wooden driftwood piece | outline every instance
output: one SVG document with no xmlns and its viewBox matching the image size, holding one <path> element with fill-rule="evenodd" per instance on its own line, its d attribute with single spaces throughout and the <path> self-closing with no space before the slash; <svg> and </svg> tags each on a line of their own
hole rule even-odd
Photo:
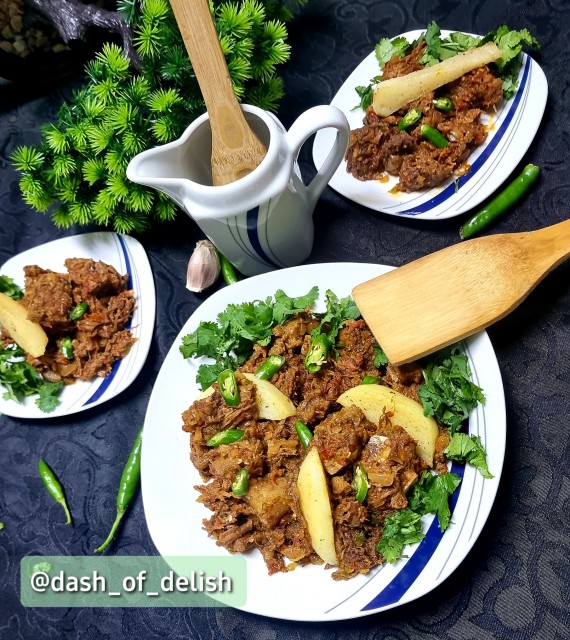
<svg viewBox="0 0 570 640">
<path fill-rule="evenodd" d="M 138 57 L 133 47 L 130 28 L 119 12 L 105 9 L 93 4 L 86 4 L 78 0 L 26 0 L 27 5 L 46 18 L 58 32 L 67 45 L 71 41 L 84 39 L 89 28 L 95 27 L 119 34 L 122 38 L 124 50 L 133 64 L 138 68 Z"/>
</svg>

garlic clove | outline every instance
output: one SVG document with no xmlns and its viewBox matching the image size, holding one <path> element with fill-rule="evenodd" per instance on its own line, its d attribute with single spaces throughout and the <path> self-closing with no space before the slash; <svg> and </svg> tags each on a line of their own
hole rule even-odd
<svg viewBox="0 0 570 640">
<path fill-rule="evenodd" d="M 186 284 L 186 288 L 193 292 L 200 292 L 204 290 L 215 283 L 219 276 L 221 269 L 219 256 L 215 247 L 209 240 L 202 240 L 197 243 L 188 263 Z"/>
</svg>

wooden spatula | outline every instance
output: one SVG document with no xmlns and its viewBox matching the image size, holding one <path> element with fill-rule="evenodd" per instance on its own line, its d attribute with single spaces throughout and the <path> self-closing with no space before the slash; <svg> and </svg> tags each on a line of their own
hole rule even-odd
<svg viewBox="0 0 570 640">
<path fill-rule="evenodd" d="M 260 164 L 266 154 L 266 148 L 251 129 L 244 116 L 236 97 L 215 26 L 209 8 L 208 0 L 171 0 L 171 5 L 204 99 L 211 124 L 212 138 L 212 180 L 214 185 L 224 185 L 235 181 L 251 172 Z"/>
<path fill-rule="evenodd" d="M 570 255 L 570 219 L 549 227 L 531 232 L 492 235 L 459 243 L 428 255 L 359 285 L 352 290 L 354 300 L 382 349 L 392 364 L 401 364 L 415 360 L 477 332 L 505 316 L 521 303 L 543 278 Z"/>
</svg>

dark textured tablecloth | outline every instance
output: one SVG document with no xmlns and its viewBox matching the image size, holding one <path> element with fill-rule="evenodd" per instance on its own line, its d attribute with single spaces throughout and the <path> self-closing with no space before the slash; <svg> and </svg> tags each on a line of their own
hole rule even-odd
<svg viewBox="0 0 570 640">
<path fill-rule="evenodd" d="M 307 624 L 270 619 L 227 608 L 163 609 L 24 609 L 19 598 L 19 562 L 25 555 L 89 555 L 107 530 L 114 511 L 117 482 L 134 436 L 143 422 L 149 396 L 160 366 L 180 328 L 208 294 L 192 295 L 184 286 L 187 260 L 200 234 L 193 222 L 181 215 L 176 223 L 139 237 L 149 255 L 157 291 L 156 329 L 147 362 L 134 383 L 114 400 L 68 418 L 33 422 L 0 416 L 0 519 L 6 526 L 0 533 L 0 640 L 75 638 L 84 640 L 257 638 L 266 640 L 335 637 L 369 640 L 447 639 L 458 640 L 494 638 L 554 640 L 570 638 L 570 472 L 570 264 L 564 264 L 547 277 L 518 309 L 488 330 L 503 376 L 507 410 L 507 451 L 500 486 L 492 512 L 475 546 L 457 570 L 442 585 L 413 603 L 351 622 Z M 498 222 L 492 232 L 526 231 L 567 219 L 570 196 L 570 81 L 570 5 L 567 1 L 465 0 L 309 0 L 289 27 L 292 58 L 282 70 L 287 93 L 278 114 L 287 127 L 307 107 L 329 102 L 349 74 L 372 49 L 379 38 L 425 27 L 431 19 L 447 29 L 484 33 L 504 22 L 513 28 L 527 27 L 543 44 L 538 59 L 549 81 L 549 99 L 539 132 L 520 165 L 533 161 L 543 169 L 538 183 L 520 205 Z M 377 213 L 354 204 L 327 187 L 315 210 L 316 242 L 308 262 L 351 261 L 399 265 L 457 242 L 459 226 L 466 216 L 435 222 L 404 219 Z M 0 264 L 23 250 L 84 229 L 62 230 L 23 203 L 9 156 L 17 145 L 38 142 L 40 125 L 53 118 L 72 85 L 59 85 L 0 84 Z M 112 552 L 129 555 L 157 554 L 146 528 L 142 497 L 138 494 Z M 37 476 L 38 458 L 49 458 L 64 482 L 75 517 L 75 527 L 64 526 L 60 507 L 48 498 Z M 300 155 L 305 172 L 313 170 L 309 144 Z M 418 300 L 429 302 L 429 292 L 418 292 Z"/>
</svg>

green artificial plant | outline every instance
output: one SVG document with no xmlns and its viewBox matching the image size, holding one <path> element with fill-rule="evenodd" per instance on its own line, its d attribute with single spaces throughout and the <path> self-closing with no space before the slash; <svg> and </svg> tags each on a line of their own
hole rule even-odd
<svg viewBox="0 0 570 640">
<path fill-rule="evenodd" d="M 93 224 L 111 228 L 120 233 L 139 232 L 174 218 L 177 210 L 173 201 L 160 192 L 131 182 L 126 176 L 126 168 L 131 158 L 143 150 L 175 140 L 193 120 L 205 111 L 205 106 L 174 16 L 167 0 L 120 0 L 117 7 L 130 27 L 135 55 L 132 60 L 118 44 L 106 43 L 86 66 L 86 81 L 59 110 L 56 122 L 46 124 L 41 128 L 42 141 L 36 146 L 20 146 L 12 154 L 13 165 L 21 173 L 20 188 L 24 201 L 39 212 L 50 213 L 56 227 Z M 285 24 L 293 16 L 283 0 L 210 0 L 210 5 L 236 93 L 240 101 L 274 111 L 283 95 L 283 82 L 276 72 L 278 66 L 288 60 L 290 52 Z M 301 4 L 307 0 L 293 0 Z"/>
</svg>

